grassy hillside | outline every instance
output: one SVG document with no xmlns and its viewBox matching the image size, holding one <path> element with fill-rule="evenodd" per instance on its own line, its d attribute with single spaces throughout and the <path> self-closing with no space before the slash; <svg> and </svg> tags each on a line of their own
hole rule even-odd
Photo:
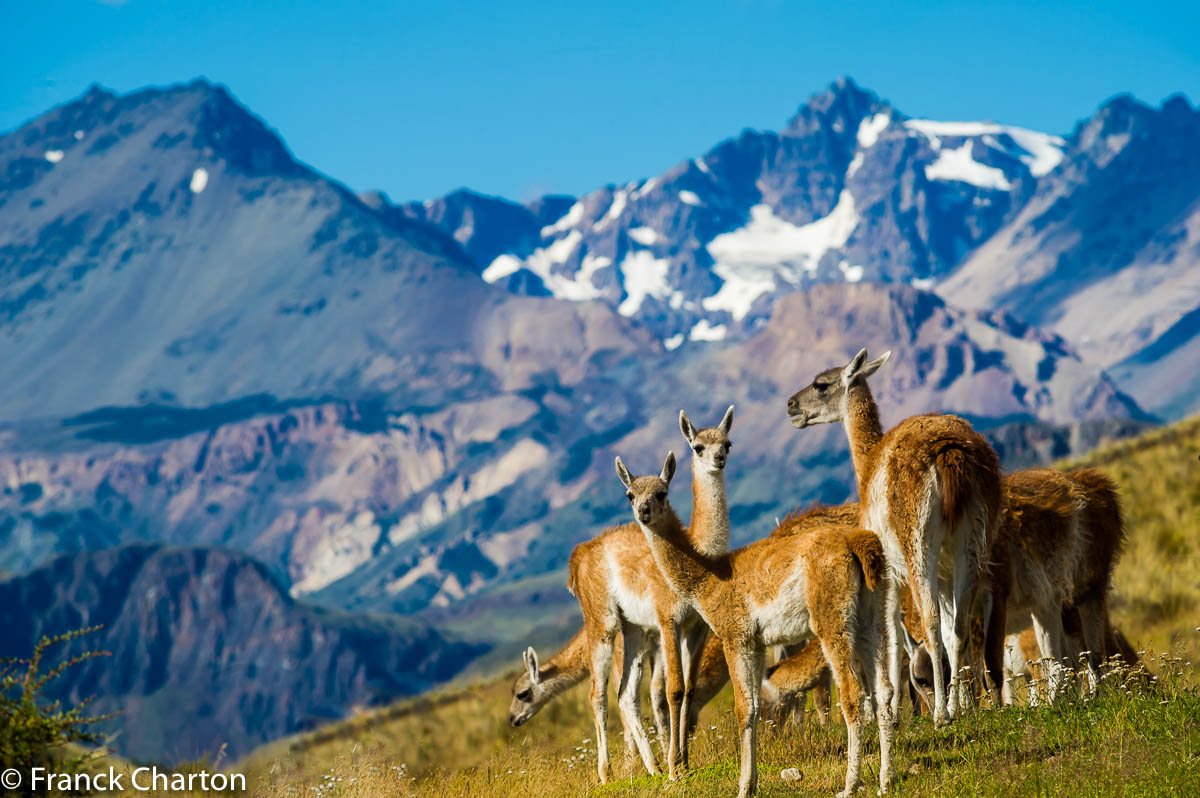
<svg viewBox="0 0 1200 798">
<path fill-rule="evenodd" d="M 1121 486 L 1131 539 L 1117 573 L 1113 608 L 1117 623 L 1142 650 L 1158 682 L 1147 688 L 1109 678 L 1096 701 L 1069 700 L 1052 708 L 1019 707 L 975 713 L 947 730 L 934 731 L 925 718 L 905 722 L 899 730 L 896 756 L 897 792 L 904 795 L 959 794 L 1200 795 L 1200 699 L 1194 665 L 1200 653 L 1200 421 L 1195 418 L 1063 465 L 1091 465 L 1107 471 Z M 573 689 L 519 730 L 508 728 L 509 675 L 401 704 L 261 748 L 239 765 L 257 796 L 480 795 L 653 795 L 663 784 L 624 764 L 614 702 L 610 744 L 620 781 L 600 789 L 595 776 L 595 744 L 585 686 Z M 812 792 L 829 795 L 840 788 L 844 769 L 845 728 L 808 726 L 801 730 L 767 728 L 760 738 L 760 788 L 763 796 Z M 693 768 L 680 795 L 727 795 L 736 790 L 735 742 L 729 688 L 705 712 L 693 751 Z M 804 775 L 799 785 L 782 783 L 779 774 L 783 767 L 799 767 Z M 877 758 L 867 757 L 866 785 L 877 776 Z"/>
</svg>

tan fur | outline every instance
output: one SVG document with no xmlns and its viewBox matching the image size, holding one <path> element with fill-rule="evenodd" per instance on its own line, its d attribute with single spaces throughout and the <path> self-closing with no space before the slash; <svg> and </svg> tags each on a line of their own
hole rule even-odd
<svg viewBox="0 0 1200 798">
<path fill-rule="evenodd" d="M 1085 556 L 1079 560 L 1074 584 L 1073 607 L 1079 614 L 1083 642 L 1089 652 L 1089 665 L 1093 672 L 1103 661 L 1116 654 L 1123 654 L 1109 632 L 1112 628 L 1108 607 L 1113 572 L 1125 545 L 1126 533 L 1122 508 L 1115 483 L 1099 470 L 1080 467 L 1066 474 L 1085 494 L 1086 504 L 1082 517 L 1082 534 L 1086 547 Z"/>
<path fill-rule="evenodd" d="M 722 558 L 706 558 L 695 550 L 665 495 L 674 467 L 674 457 L 670 454 L 661 476 L 633 478 L 618 459 L 618 473 L 634 497 L 634 514 L 650 546 L 656 564 L 676 592 L 691 599 L 715 634 L 721 639 L 734 688 L 734 704 L 741 745 L 739 796 L 747 798 L 757 787 L 756 740 L 760 696 L 767 646 L 804 642 L 813 633 L 820 641 L 837 683 L 850 740 L 845 792 L 848 796 L 860 783 L 864 713 L 873 694 L 881 731 L 881 789 L 886 789 L 890 777 L 891 717 L 891 684 L 885 671 L 885 596 L 866 587 L 861 561 L 850 544 L 851 530 L 830 526 L 803 534 L 775 535 L 735 550 Z"/>
<path fill-rule="evenodd" d="M 860 514 L 859 504 L 855 502 L 835 506 L 815 504 L 805 508 L 798 508 L 784 517 L 770 534 L 771 537 L 784 535 L 801 534 L 830 525 L 857 528 Z"/>
<path fill-rule="evenodd" d="M 1045 697 L 1036 685 L 1045 680 L 1044 659 L 1033 627 L 1029 627 L 1017 633 L 1010 634 L 1005 641 L 1004 673 L 1005 677 L 1005 703 L 1011 703 L 1015 700 L 1014 681 L 1023 678 L 1030 680 L 1029 697 L 1034 705 Z M 1140 664 L 1138 656 L 1120 630 L 1110 625 L 1105 631 L 1106 645 L 1125 667 L 1134 668 Z M 1078 635 L 1078 626 L 1073 629 L 1068 623 L 1067 646 L 1067 658 L 1079 664 L 1084 649 L 1083 638 Z"/>
<path fill-rule="evenodd" d="M 729 681 L 728 667 L 725 662 L 722 643 L 715 635 L 709 634 L 704 641 L 698 657 L 692 695 L 688 705 L 684 738 L 690 737 L 695 731 L 701 710 L 716 697 Z M 651 687 L 651 700 L 657 726 L 664 739 L 669 732 L 665 668 L 658 667 L 661 657 L 656 660 Z"/>
<path fill-rule="evenodd" d="M 676 616 L 686 614 L 687 610 L 656 570 L 642 566 L 649 553 L 644 537 L 635 523 L 607 529 L 595 538 L 580 544 L 572 551 L 568 565 L 568 585 L 579 601 L 584 623 L 585 644 L 592 681 L 591 700 L 597 740 L 598 771 L 602 784 L 609 780 L 607 737 L 607 685 L 618 634 L 624 642 L 624 654 L 619 671 L 618 702 L 622 722 L 649 773 L 658 773 L 638 707 L 638 688 L 647 651 L 660 641 L 663 628 L 673 630 Z"/>
<path fill-rule="evenodd" d="M 766 714 L 777 723 L 785 723 L 789 717 L 803 718 L 803 708 L 808 692 L 814 693 L 814 707 L 820 724 L 826 725 L 831 704 L 832 675 L 819 640 L 814 638 L 809 640 L 797 653 L 784 659 L 767 669 L 763 692 Z"/>
<path fill-rule="evenodd" d="M 1070 656 L 1066 626 L 1089 653 L 1087 667 L 1090 684 L 1094 690 L 1101 662 L 1111 654 L 1107 602 L 1113 568 L 1124 542 L 1124 525 L 1114 483 L 1100 472 L 1083 468 L 1066 474 L 1050 469 L 1030 469 L 1016 472 L 1005 479 L 1006 507 L 998 536 L 992 552 L 996 604 L 994 610 L 1008 617 L 1005 632 L 1012 635 L 1025 627 L 1027 618 L 1033 619 L 1041 656 L 1047 666 L 1048 699 L 1053 700 L 1062 676 L 1062 661 Z"/>
<path fill-rule="evenodd" d="M 935 669 L 935 724 L 941 725 L 960 710 L 967 698 L 957 682 L 962 668 L 972 660 L 968 625 L 978 594 L 986 588 L 986 563 L 999 525 L 1002 502 L 999 461 L 989 444 L 965 420 L 949 415 L 924 415 L 907 419 L 884 434 L 866 378 L 885 363 L 890 353 L 868 364 L 864 349 L 846 367 L 828 370 L 788 400 L 788 413 L 795 427 L 842 421 L 847 431 L 861 502 L 860 525 L 881 535 L 889 566 L 896 577 L 891 590 L 898 592 L 910 579 L 930 655 L 938 657 L 944 642 L 953 664 L 948 704 L 941 669 Z M 894 680 L 899 681 L 900 649 L 893 649 L 891 664 Z M 943 604 L 953 617 L 943 641 Z"/>
<path fill-rule="evenodd" d="M 588 677 L 589 671 L 587 660 L 586 636 L 582 628 L 565 646 L 545 663 L 531 668 L 529 658 L 532 647 L 527 650 L 525 668 L 515 681 L 512 690 L 513 697 L 509 711 L 509 723 L 515 727 L 524 724 L 548 702 Z"/>
<path fill-rule="evenodd" d="M 666 748 L 669 778 L 677 779 L 686 763 L 685 701 L 696 677 L 694 666 L 684 672 L 680 656 L 683 650 L 701 651 L 705 630 L 692 604 L 672 590 L 657 569 L 645 567 L 651 556 L 645 538 L 636 525 L 630 524 L 608 529 L 598 536 L 575 547 L 568 562 L 568 587 L 578 600 L 583 615 L 585 642 L 592 682 L 591 701 L 597 738 L 598 771 L 602 784 L 609 779 L 607 736 L 607 684 L 618 632 L 625 643 L 618 687 L 618 705 L 624 727 L 650 774 L 659 772 L 641 716 L 638 691 L 643 668 L 656 644 L 662 653 L 670 731 Z M 728 546 L 728 524 L 723 531 L 710 519 L 703 526 L 681 532 L 697 550 L 724 554 Z M 726 444 L 733 414 L 730 407 L 716 432 Z M 702 430 L 695 434 L 708 440 L 713 430 Z M 720 455 L 722 462 L 729 449 L 726 445 Z M 686 636 L 692 643 L 680 646 Z"/>
<path fill-rule="evenodd" d="M 848 547 L 858 559 L 867 588 L 873 591 L 886 579 L 886 562 L 881 545 L 876 535 L 872 532 L 859 529 L 849 533 L 846 540 Z"/>
<path fill-rule="evenodd" d="M 1051 469 L 1029 469 L 1013 473 L 1003 481 L 1006 503 L 999 532 L 991 549 L 993 598 L 993 637 L 1022 630 L 1032 621 L 1048 666 L 1049 696 L 1053 701 L 1062 678 L 1066 643 L 1062 622 L 1062 610 L 1073 595 L 1076 571 L 1085 548 L 1081 533 L 1080 515 L 1087 501 L 1083 491 L 1062 473 Z M 995 680 L 1000 665 L 993 653 L 988 664 Z"/>
</svg>

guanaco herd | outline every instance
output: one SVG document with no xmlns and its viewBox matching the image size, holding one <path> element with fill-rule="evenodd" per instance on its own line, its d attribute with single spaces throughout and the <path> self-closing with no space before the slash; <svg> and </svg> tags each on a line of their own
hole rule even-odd
<svg viewBox="0 0 1200 798">
<path fill-rule="evenodd" d="M 1124 523 L 1114 483 L 1099 471 L 1032 469 L 1003 475 L 994 449 L 963 418 L 936 414 L 915 416 L 884 432 L 867 380 L 888 361 L 890 351 L 869 362 L 864 348 L 848 365 L 824 371 L 787 401 L 787 416 L 796 429 L 841 421 L 847 434 L 860 502 L 808 509 L 785 517 L 768 537 L 732 551 L 725 478 L 734 407 L 714 427 L 697 430 L 683 410 L 678 423 L 692 454 L 692 523 L 684 525 L 668 501 L 677 459 L 669 452 L 658 474 L 636 476 L 618 456 L 616 470 L 632 510 L 634 522 L 611 528 L 576 547 L 570 556 L 568 586 L 580 603 L 584 626 L 566 646 L 543 664 L 530 646 L 514 688 L 509 720 L 518 727 L 564 690 L 590 677 L 600 781 L 610 779 L 607 726 L 609 678 L 617 675 L 618 708 L 628 744 L 651 774 L 660 773 L 638 703 L 641 681 L 649 665 L 652 714 L 665 750 L 668 778 L 681 777 L 700 710 L 731 680 L 740 750 L 739 798 L 757 790 L 756 735 L 763 706 L 782 719 L 812 691 L 819 720 L 828 715 L 832 680 L 849 735 L 843 797 L 860 787 L 863 728 L 873 715 L 879 730 L 881 794 L 889 787 L 894 729 L 904 691 L 931 710 L 935 726 L 944 726 L 975 703 L 975 686 L 985 685 L 996 703 L 1011 703 L 1013 677 L 1033 672 L 1045 686 L 1044 700 L 1053 701 L 1063 685 L 1065 663 L 1081 662 L 1094 692 L 1102 663 L 1111 656 L 1136 657 L 1109 619 L 1107 604 L 1113 570 L 1124 543 Z M 785 656 L 768 670 L 767 651 L 778 646 Z"/>
</svg>

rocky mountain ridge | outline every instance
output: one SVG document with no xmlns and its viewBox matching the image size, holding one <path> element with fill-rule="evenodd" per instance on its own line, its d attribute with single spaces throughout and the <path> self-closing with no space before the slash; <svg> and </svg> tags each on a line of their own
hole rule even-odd
<svg viewBox="0 0 1200 798">
<path fill-rule="evenodd" d="M 98 632 L 73 643 L 71 651 L 102 650 L 110 654 L 71 669 L 50 685 L 54 696 L 74 703 L 93 695 L 95 713 L 120 712 L 106 727 L 119 733 L 113 747 L 130 758 L 175 763 L 214 755 L 223 744 L 233 758 L 262 742 L 345 716 L 355 708 L 376 705 L 420 692 L 456 674 L 482 648 L 447 639 L 418 621 L 389 617 L 355 616 L 297 603 L 265 568 L 245 556 L 223 549 L 135 545 L 65 556 L 23 575 L 0 581 L 1 657 L 25 657 L 42 634 L 56 634 L 66 629 L 101 626 Z"/>
</svg>

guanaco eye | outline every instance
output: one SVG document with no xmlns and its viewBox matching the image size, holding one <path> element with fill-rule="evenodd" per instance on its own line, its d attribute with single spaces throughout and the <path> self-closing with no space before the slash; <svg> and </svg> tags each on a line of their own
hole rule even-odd
<svg viewBox="0 0 1200 798">
<path fill-rule="evenodd" d="M 661 502 L 665 501 L 667 497 L 667 493 L 664 491 L 659 492 L 655 493 L 654 497 L 657 501 Z"/>
<path fill-rule="evenodd" d="M 529 701 L 531 698 L 531 689 L 525 689 L 517 694 L 516 698 L 521 701 Z"/>
<path fill-rule="evenodd" d="M 702 454 L 704 449 L 703 445 L 698 445 L 694 447 L 694 452 L 698 455 Z"/>
<path fill-rule="evenodd" d="M 632 503 L 634 499 L 634 495 L 631 491 L 626 493 L 626 498 Z"/>
<path fill-rule="evenodd" d="M 830 383 L 814 383 L 814 386 L 819 393 L 824 393 L 830 388 Z"/>
<path fill-rule="evenodd" d="M 727 451 L 731 449 L 733 444 L 732 443 L 727 441 L 724 445 L 725 450 Z"/>
</svg>

